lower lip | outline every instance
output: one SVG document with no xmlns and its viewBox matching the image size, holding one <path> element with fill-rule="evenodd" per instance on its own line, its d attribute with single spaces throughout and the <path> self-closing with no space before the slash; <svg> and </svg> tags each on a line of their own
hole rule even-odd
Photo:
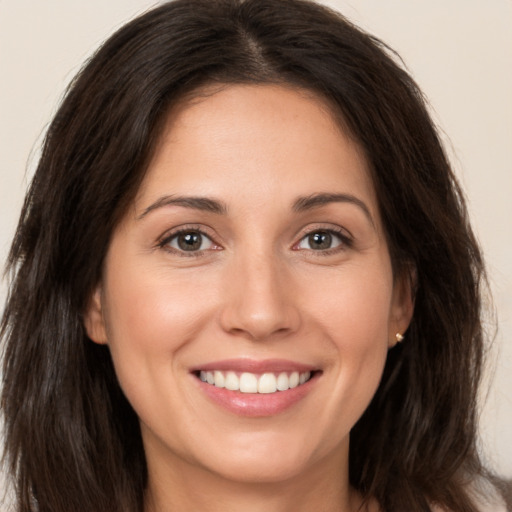
<svg viewBox="0 0 512 512">
<path fill-rule="evenodd" d="M 300 401 L 310 392 L 319 376 L 315 373 L 307 382 L 294 388 L 283 391 L 278 391 L 274 393 L 243 393 L 239 391 L 232 391 L 203 382 L 195 377 L 201 390 L 214 402 L 230 412 L 240 416 L 251 417 L 267 417 L 276 415 L 285 411 Z"/>
</svg>

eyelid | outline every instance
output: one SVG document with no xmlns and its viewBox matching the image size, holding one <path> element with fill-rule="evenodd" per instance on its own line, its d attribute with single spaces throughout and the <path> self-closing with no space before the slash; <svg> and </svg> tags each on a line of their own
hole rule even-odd
<svg viewBox="0 0 512 512">
<path fill-rule="evenodd" d="M 185 224 L 183 225 L 177 226 L 165 232 L 157 241 L 156 247 L 181 256 L 189 257 L 200 256 L 209 251 L 221 250 L 222 246 L 216 242 L 215 237 L 208 231 L 212 231 L 203 225 L 193 224 Z M 193 232 L 197 233 L 209 239 L 215 248 L 202 249 L 195 251 L 185 251 L 175 248 L 169 246 L 170 241 L 181 234 L 186 233 L 190 233 Z"/>
<path fill-rule="evenodd" d="M 322 255 L 330 254 L 334 252 L 342 251 L 353 246 L 354 239 L 351 233 L 346 229 L 336 225 L 330 224 L 323 224 L 319 223 L 314 225 L 309 225 L 302 229 L 297 236 L 299 240 L 293 244 L 292 249 L 297 250 L 301 250 L 313 252 Z M 298 248 L 298 245 L 307 237 L 317 232 L 326 232 L 332 234 L 341 240 L 341 244 L 335 247 L 323 250 L 303 249 Z"/>
<path fill-rule="evenodd" d="M 185 224 L 176 226 L 167 231 L 157 240 L 156 247 L 181 256 L 189 257 L 200 256 L 208 252 L 222 250 L 223 246 L 216 241 L 217 236 L 211 233 L 213 230 L 207 226 L 200 224 Z M 354 240 L 352 234 L 345 228 L 328 223 L 316 223 L 313 225 L 309 225 L 300 230 L 296 238 L 297 241 L 292 245 L 292 250 L 313 252 L 319 255 L 327 255 L 345 250 L 353 246 Z M 170 247 L 169 242 L 180 234 L 191 232 L 196 232 L 209 239 L 214 247 L 195 251 L 185 251 Z M 333 234 L 341 240 L 341 243 L 335 247 L 321 250 L 307 249 L 301 249 L 297 247 L 305 238 L 316 232 L 321 232 L 321 231 Z"/>
</svg>

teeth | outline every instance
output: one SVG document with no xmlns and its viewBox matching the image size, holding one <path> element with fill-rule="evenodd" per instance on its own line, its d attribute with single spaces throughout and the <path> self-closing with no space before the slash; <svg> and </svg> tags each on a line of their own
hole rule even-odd
<svg viewBox="0 0 512 512">
<path fill-rule="evenodd" d="M 298 372 L 293 372 L 290 377 L 289 382 L 289 384 L 290 388 L 294 388 L 298 386 L 300 377 Z"/>
<path fill-rule="evenodd" d="M 239 390 L 240 386 L 239 379 L 237 375 L 233 372 L 227 372 L 225 379 L 225 388 L 229 390 L 233 390 L 234 391 Z"/>
<path fill-rule="evenodd" d="M 240 391 L 243 393 L 257 393 L 258 389 L 258 380 L 255 374 L 249 373 L 243 373 L 240 377 Z"/>
<path fill-rule="evenodd" d="M 291 372 L 290 374 L 283 372 L 278 375 L 271 373 L 266 373 L 259 375 L 247 372 L 242 373 L 240 377 L 234 372 L 230 371 L 226 372 L 218 371 L 200 371 L 199 376 L 200 380 L 214 386 L 244 393 L 252 393 L 269 394 L 294 388 L 307 382 L 311 377 L 311 372 Z"/>
<path fill-rule="evenodd" d="M 277 379 L 277 389 L 280 391 L 285 391 L 285 390 L 289 389 L 289 379 L 287 374 L 285 373 L 280 373 Z"/>
<path fill-rule="evenodd" d="M 215 371 L 214 374 L 214 383 L 216 387 L 218 387 L 223 388 L 225 385 L 225 378 L 223 373 L 219 371 Z"/>
<path fill-rule="evenodd" d="M 273 393 L 277 391 L 277 380 L 274 374 L 270 373 L 265 373 L 259 378 L 258 385 L 258 393 Z"/>
</svg>

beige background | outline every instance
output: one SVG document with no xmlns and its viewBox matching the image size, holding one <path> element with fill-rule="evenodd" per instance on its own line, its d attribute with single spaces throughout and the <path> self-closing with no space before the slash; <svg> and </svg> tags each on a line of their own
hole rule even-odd
<svg viewBox="0 0 512 512">
<path fill-rule="evenodd" d="M 492 354 L 496 367 L 487 373 L 494 378 L 481 419 L 481 430 L 488 460 L 501 472 L 512 478 L 512 144 L 512 0 L 331 0 L 323 2 L 337 8 L 355 22 L 381 38 L 398 51 L 430 100 L 435 117 L 446 138 L 454 164 L 467 192 L 474 224 L 486 254 L 499 321 L 499 330 Z M 0 263 L 5 259 L 27 184 L 37 159 L 38 144 L 66 86 L 80 65 L 97 45 L 127 20 L 156 3 L 145 0 L 0 0 Z M 4 281 L 0 285 L 0 304 L 5 299 L 6 285 Z"/>
</svg>

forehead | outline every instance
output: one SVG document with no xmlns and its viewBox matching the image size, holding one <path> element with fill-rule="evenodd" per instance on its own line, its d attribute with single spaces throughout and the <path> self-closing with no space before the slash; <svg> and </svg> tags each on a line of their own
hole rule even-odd
<svg viewBox="0 0 512 512">
<path fill-rule="evenodd" d="M 310 91 L 277 85 L 226 85 L 201 89 L 177 104 L 170 110 L 158 144 L 137 198 L 137 204 L 164 191 L 168 193 L 187 193 L 229 196 L 231 190 L 238 199 L 240 192 L 257 191 L 264 192 L 276 187 L 280 189 L 283 197 L 295 194 L 304 195 L 310 192 L 331 192 L 333 187 L 341 187 L 364 194 L 366 200 L 374 201 L 374 191 L 366 159 L 362 150 L 344 128 L 339 118 L 326 101 Z"/>
</svg>

